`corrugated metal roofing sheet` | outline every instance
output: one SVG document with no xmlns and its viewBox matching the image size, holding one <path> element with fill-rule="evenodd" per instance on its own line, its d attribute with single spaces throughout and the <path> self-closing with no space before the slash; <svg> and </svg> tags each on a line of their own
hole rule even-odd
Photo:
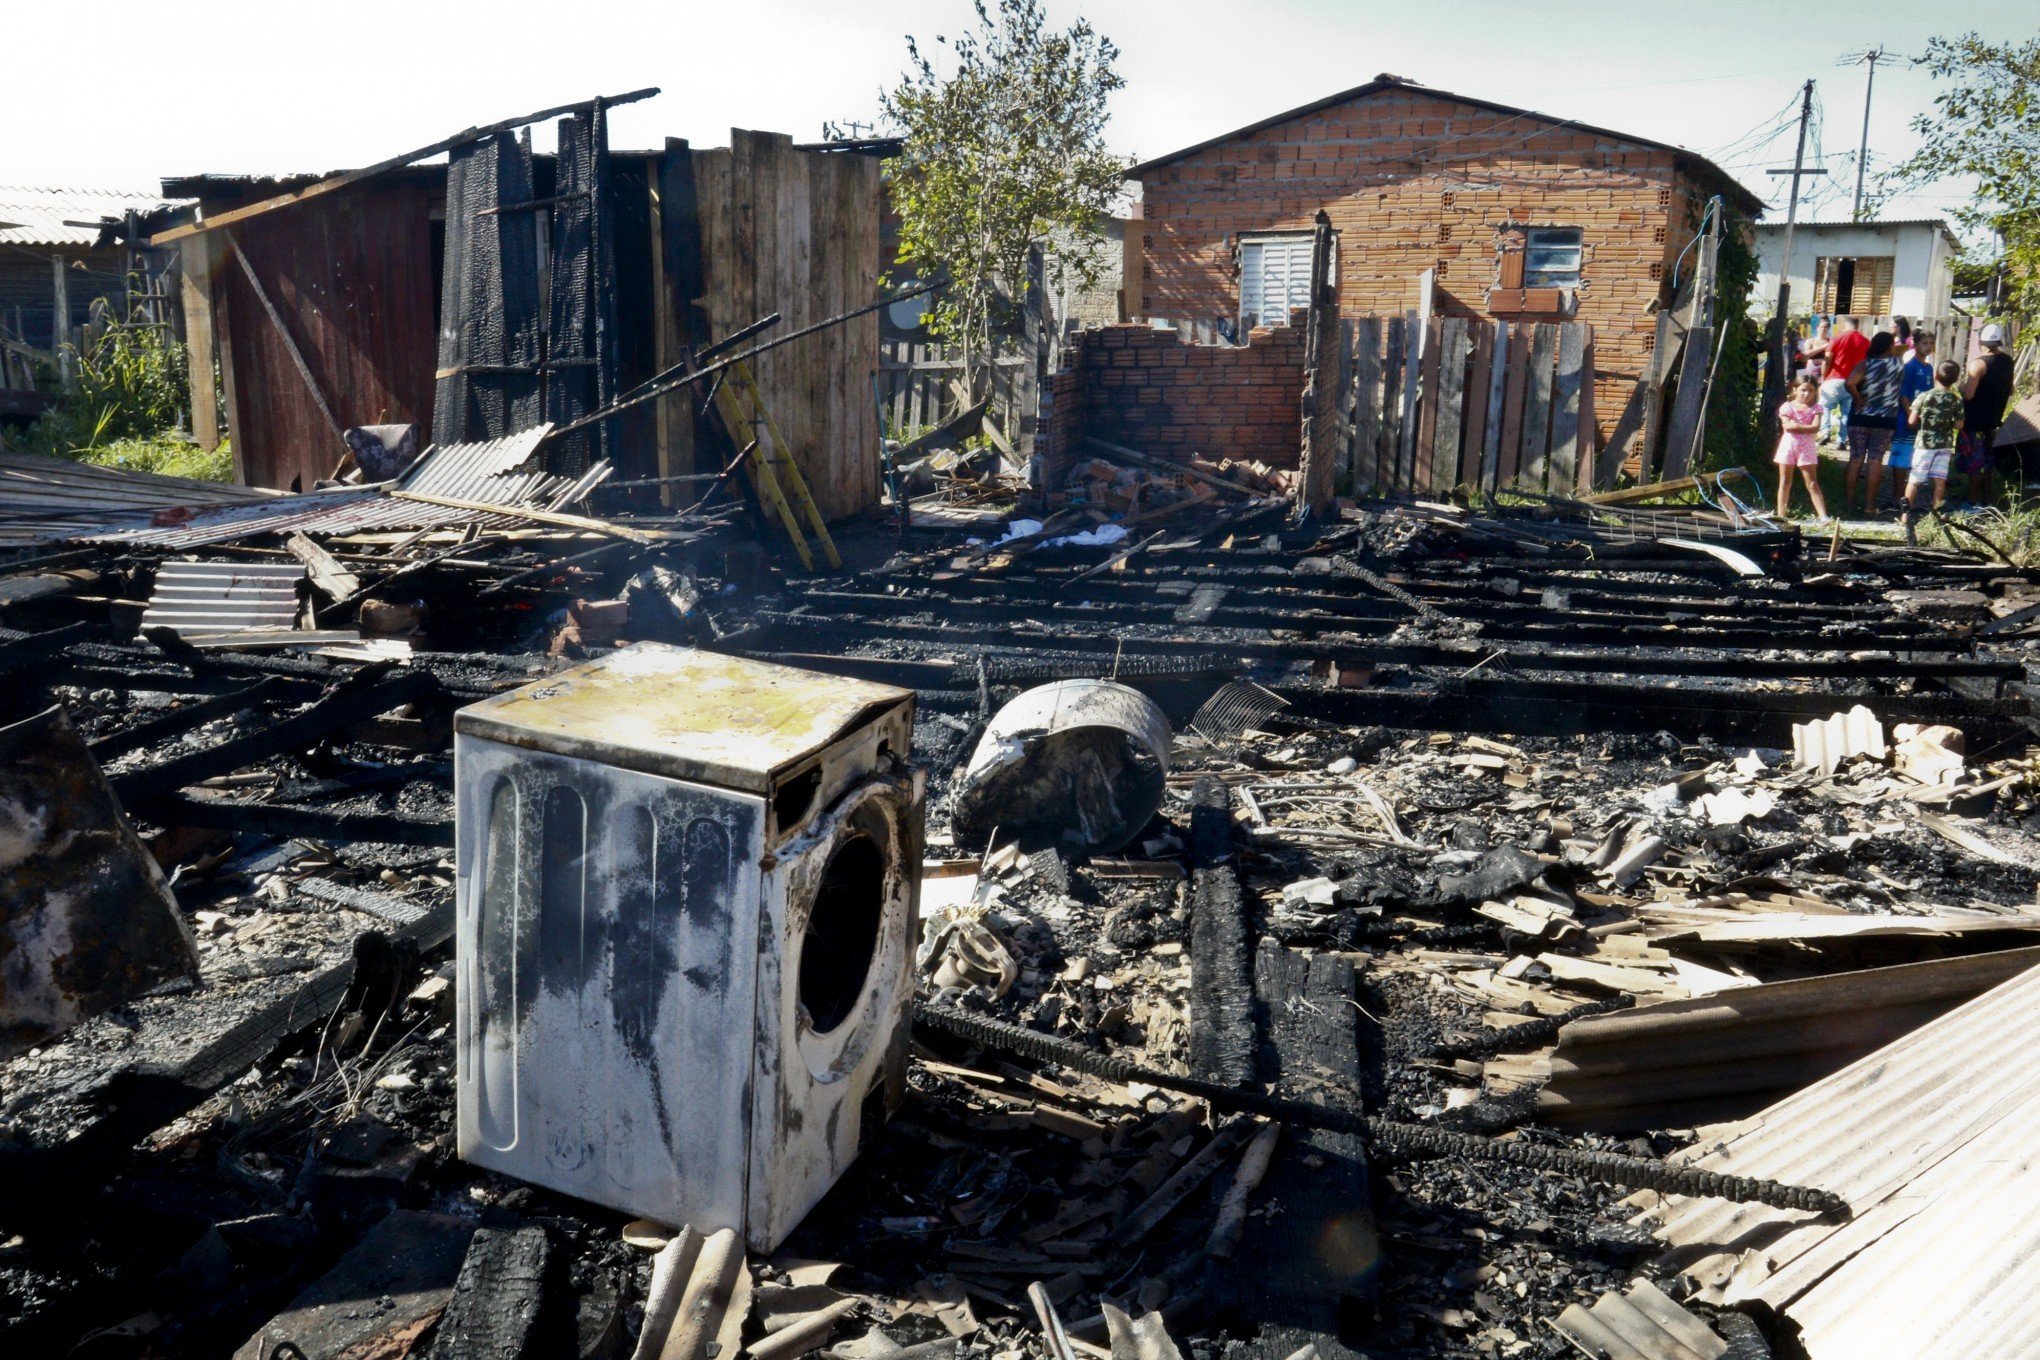
<svg viewBox="0 0 2040 1360">
<path fill-rule="evenodd" d="M 23 455 L 0 455 L 0 548 L 72 539 L 178 549 L 269 533 L 331 534 L 429 528 L 474 522 L 494 524 L 514 522 L 503 516 L 390 497 L 386 487 L 346 487 L 300 494 L 285 494 L 224 484 L 155 477 Z M 395 485 L 399 489 L 493 505 L 531 505 L 567 484 L 565 479 L 539 471 L 517 471 L 531 458 L 550 426 L 543 425 L 499 440 L 430 448 Z M 158 523 L 161 510 L 182 506 L 193 512 L 174 523 Z"/>
<path fill-rule="evenodd" d="M 98 467 L 68 460 L 21 453 L 0 452 L 0 549 L 34 545 L 88 534 L 111 524 L 147 523 L 156 510 L 272 501 L 278 493 L 235 485 Z"/>
<path fill-rule="evenodd" d="M 101 232 L 96 224 L 106 218 L 121 219 L 128 210 L 147 212 L 167 205 L 156 193 L 35 186 L 0 186 L 0 243 L 23 245 L 54 245 L 95 246 Z M 96 225 L 74 226 L 82 222 Z"/>
<path fill-rule="evenodd" d="M 539 488 L 557 480 L 540 471 L 515 475 L 517 470 L 530 461 L 551 426 L 549 422 L 510 436 L 482 442 L 439 446 L 428 450 L 398 482 L 401 490 L 450 498 L 496 504 L 515 503 L 537 494 Z"/>
<path fill-rule="evenodd" d="M 1674 1250 L 1666 1259 L 1714 1302 L 1760 1301 L 1791 1319 L 1810 1360 L 1954 1360 L 1986 1355 L 1998 1360 L 2040 1358 L 2040 1166 L 2036 1166 L 2034 1129 L 2040 1124 L 2040 968 L 2035 968 L 1701 1145 L 1688 1158 L 1703 1167 L 1827 1189 L 1847 1198 L 1855 1215 L 1843 1225 L 1791 1210 L 1672 1197 L 1644 1217 Z"/>
<path fill-rule="evenodd" d="M 1609 1291 L 1587 1309 L 1575 1303 L 1565 1309 L 1553 1326 L 1584 1353 L 1599 1360 L 1718 1360 L 1728 1349 L 1727 1343 L 1702 1321 L 1643 1278 L 1635 1280 L 1626 1294 Z"/>
<path fill-rule="evenodd" d="M 151 599 L 141 621 L 141 627 L 166 626 L 180 633 L 206 634 L 250 630 L 289 630 L 296 626 L 299 610 L 299 586 L 306 574 L 303 563 L 166 562 L 158 569 Z"/>
</svg>

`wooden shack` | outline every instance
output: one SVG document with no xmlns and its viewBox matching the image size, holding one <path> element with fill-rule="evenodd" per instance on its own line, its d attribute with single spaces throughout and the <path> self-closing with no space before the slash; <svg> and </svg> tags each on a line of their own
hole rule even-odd
<svg viewBox="0 0 2040 1360">
<path fill-rule="evenodd" d="M 208 445 L 230 434 L 237 476 L 249 485 L 308 488 L 339 466 L 345 427 L 411 422 L 432 433 L 445 365 L 448 169 L 442 164 L 387 170 L 326 194 L 183 239 L 187 327 L 192 347 L 194 433 Z M 605 295 L 604 361 L 615 364 L 597 407 L 773 312 L 781 320 L 748 343 L 770 339 L 874 301 L 879 289 L 879 162 L 871 155 L 793 143 L 788 136 L 734 129 L 729 148 L 696 150 L 675 139 L 658 151 L 608 151 L 601 204 Z M 855 514 L 879 497 L 879 439 L 871 385 L 878 366 L 878 321 L 871 315 L 771 350 L 752 363 L 760 394 L 828 519 Z M 601 447 L 621 480 L 671 479 L 722 466 L 684 392 L 611 417 Z M 165 181 L 165 193 L 198 199 L 201 220 L 318 184 L 322 176 L 271 178 L 204 176 Z M 530 156 L 529 200 L 502 206 L 517 213 L 507 231 L 535 233 L 543 259 L 560 172 L 553 156 Z M 559 321 L 542 302 L 531 321 L 547 346 Z M 201 378 L 217 362 L 224 410 Z"/>
</svg>

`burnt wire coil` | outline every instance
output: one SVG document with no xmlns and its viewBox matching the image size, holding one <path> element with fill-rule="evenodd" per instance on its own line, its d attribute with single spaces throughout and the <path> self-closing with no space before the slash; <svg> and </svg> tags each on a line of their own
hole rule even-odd
<svg viewBox="0 0 2040 1360">
<path fill-rule="evenodd" d="M 1628 1189 L 1756 1203 L 1847 1219 L 1851 1212 L 1847 1201 L 1832 1192 L 1610 1153 L 1579 1151 L 1490 1138 L 1363 1115 L 1348 1109 L 1295 1100 L 1148 1069 L 1064 1039 L 949 1007 L 917 1004 L 914 1019 L 924 1027 L 994 1049 L 1060 1065 L 1120 1083 L 1141 1083 L 1204 1099 L 1216 1108 L 1262 1115 L 1289 1124 L 1361 1135 L 1378 1153 L 1388 1158 L 1457 1157 L 1567 1174 Z"/>
</svg>

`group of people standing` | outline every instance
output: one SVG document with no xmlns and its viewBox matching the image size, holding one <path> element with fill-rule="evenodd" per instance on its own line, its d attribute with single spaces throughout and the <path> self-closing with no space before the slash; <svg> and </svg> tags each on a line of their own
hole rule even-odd
<svg viewBox="0 0 2040 1360">
<path fill-rule="evenodd" d="M 1965 366 L 1950 359 L 1936 360 L 1931 333 L 1914 333 L 1904 318 L 1893 318 L 1892 329 L 1866 334 L 1846 318 L 1820 322 L 1814 334 L 1799 343 L 1801 367 L 1778 415 L 1781 433 L 1774 460 L 1779 467 L 1778 515 L 1788 513 L 1793 470 L 1797 468 L 1818 516 L 1825 522 L 1830 514 L 1817 476 L 1822 443 L 1846 452 L 1844 515 L 1859 506 L 1865 518 L 1878 514 L 1879 495 L 1889 467 L 1895 493 L 1904 481 L 1901 509 L 1910 536 L 1924 493 L 1931 489 L 1934 510 L 1942 508 L 1950 475 L 1963 476 L 1965 498 L 1980 505 L 1993 499 L 1996 461 L 1993 445 L 2013 393 L 2013 359 L 2005 350 L 2003 329 L 1993 322 L 1978 335 L 1982 352 Z"/>
</svg>

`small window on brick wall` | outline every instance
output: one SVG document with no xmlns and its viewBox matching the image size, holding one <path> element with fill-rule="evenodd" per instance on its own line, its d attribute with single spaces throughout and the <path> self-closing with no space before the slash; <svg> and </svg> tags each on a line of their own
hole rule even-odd
<svg viewBox="0 0 2040 1360">
<path fill-rule="evenodd" d="M 1525 288 L 1575 288 L 1580 284 L 1582 255 L 1582 232 L 1576 228 L 1531 228 L 1525 234 L 1523 284 Z"/>
<path fill-rule="evenodd" d="M 1308 306 L 1314 234 L 1306 232 L 1242 237 L 1240 248 L 1240 326 L 1242 333 L 1256 326 L 1279 326 L 1288 324 L 1291 308 Z M 1337 268 L 1337 239 L 1335 234 L 1332 260 L 1333 278 Z"/>
</svg>

